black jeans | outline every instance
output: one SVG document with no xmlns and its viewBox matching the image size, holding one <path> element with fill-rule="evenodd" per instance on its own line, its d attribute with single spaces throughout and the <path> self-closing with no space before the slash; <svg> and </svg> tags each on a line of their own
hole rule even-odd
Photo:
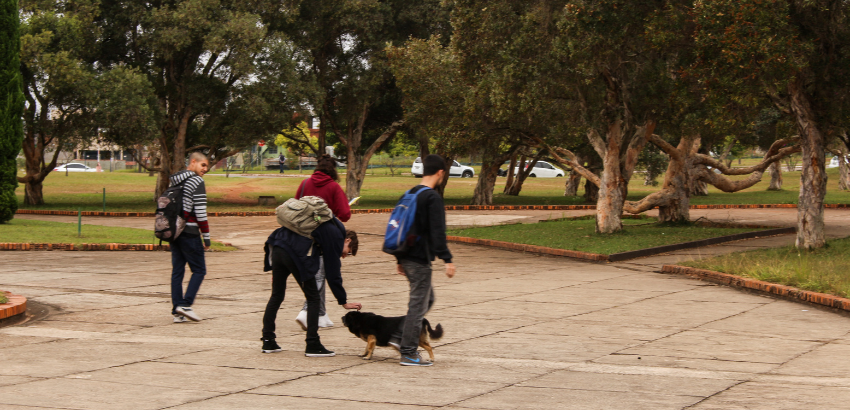
<svg viewBox="0 0 850 410">
<path fill-rule="evenodd" d="M 302 281 L 298 270 L 291 258 L 286 251 L 278 247 L 273 247 L 271 254 L 272 264 L 272 293 L 266 307 L 263 319 L 263 339 L 276 339 L 275 322 L 278 310 L 284 300 L 287 280 L 290 274 L 292 274 L 302 291 L 308 303 L 307 318 L 307 335 L 305 340 L 308 345 L 320 342 L 318 331 L 318 325 L 320 297 L 315 280 Z"/>
<path fill-rule="evenodd" d="M 191 306 L 204 279 L 206 273 L 203 243 L 198 235 L 183 234 L 170 244 L 170 248 L 172 257 L 172 277 L 171 281 L 172 313 L 175 313 L 174 309 L 179 306 L 187 307 Z M 192 272 L 192 274 L 187 287 L 184 295 L 182 286 L 185 272 L 185 267 L 187 262 Z"/>
</svg>

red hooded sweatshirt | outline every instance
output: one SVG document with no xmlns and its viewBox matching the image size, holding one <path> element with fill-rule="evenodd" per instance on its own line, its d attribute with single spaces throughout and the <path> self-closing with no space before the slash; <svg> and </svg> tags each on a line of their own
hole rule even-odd
<svg viewBox="0 0 850 410">
<path fill-rule="evenodd" d="M 326 202 L 333 213 L 340 221 L 346 222 L 351 218 L 351 213 L 347 198 L 341 187 L 328 175 L 320 171 L 315 171 L 310 178 L 304 180 L 299 186 L 295 198 L 299 199 L 303 196 L 317 196 L 321 198 Z"/>
</svg>

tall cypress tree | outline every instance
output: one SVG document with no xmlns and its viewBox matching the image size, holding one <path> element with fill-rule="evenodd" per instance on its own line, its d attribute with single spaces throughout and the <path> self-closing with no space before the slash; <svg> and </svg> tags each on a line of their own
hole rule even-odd
<svg viewBox="0 0 850 410">
<path fill-rule="evenodd" d="M 17 203 L 15 192 L 17 185 L 16 175 L 17 171 L 16 158 L 21 149 L 22 133 L 23 97 L 20 69 L 20 48 L 18 4 L 17 0 L 0 0 L 0 223 L 4 223 L 12 219 L 17 209 Z"/>
</svg>

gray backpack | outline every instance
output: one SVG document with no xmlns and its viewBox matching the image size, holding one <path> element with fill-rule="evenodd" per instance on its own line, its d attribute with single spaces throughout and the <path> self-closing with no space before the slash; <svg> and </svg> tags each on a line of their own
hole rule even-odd
<svg viewBox="0 0 850 410">
<path fill-rule="evenodd" d="M 322 198 L 315 196 L 306 196 L 299 199 L 292 198 L 286 201 L 276 209 L 276 217 L 279 224 L 284 227 L 302 236 L 312 239 L 311 234 L 319 225 L 332 219 L 333 213 Z"/>
</svg>

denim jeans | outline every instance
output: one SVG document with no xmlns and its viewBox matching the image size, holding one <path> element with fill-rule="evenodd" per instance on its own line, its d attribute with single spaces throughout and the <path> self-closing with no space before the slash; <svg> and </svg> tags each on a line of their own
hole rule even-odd
<svg viewBox="0 0 850 410">
<path fill-rule="evenodd" d="M 200 236 L 190 235 L 182 235 L 170 244 L 172 259 L 171 293 L 173 306 L 172 313 L 176 307 L 181 306 L 188 307 L 192 305 L 205 276 L 206 272 L 203 243 L 201 241 Z M 188 263 L 192 273 L 185 294 L 183 292 L 183 282 L 185 271 L 185 265 Z"/>
<path fill-rule="evenodd" d="M 295 278 L 308 302 L 307 319 L 307 335 L 305 340 L 308 344 L 320 342 L 318 333 L 319 293 L 314 280 L 301 281 L 298 269 L 287 252 L 280 247 L 273 247 L 271 254 L 272 264 L 272 294 L 267 304 L 263 318 L 263 339 L 276 339 L 275 331 L 276 327 L 275 321 L 277 313 L 285 297 L 286 282 L 290 274 Z"/>
<path fill-rule="evenodd" d="M 403 328 L 400 346 L 400 353 L 403 355 L 415 354 L 418 349 L 419 341 L 423 318 L 433 305 L 435 299 L 432 284 L 432 269 L 430 264 L 426 265 L 407 260 L 401 260 L 401 264 L 404 270 L 410 286 L 410 292 L 407 315 L 403 324 Z"/>
<path fill-rule="evenodd" d="M 326 294 L 325 277 L 324 264 L 323 259 L 319 258 L 320 266 L 315 278 L 320 297 L 319 316 L 324 316 L 326 313 Z M 305 300 L 302 310 L 307 312 L 308 308 L 308 302 Z"/>
</svg>

